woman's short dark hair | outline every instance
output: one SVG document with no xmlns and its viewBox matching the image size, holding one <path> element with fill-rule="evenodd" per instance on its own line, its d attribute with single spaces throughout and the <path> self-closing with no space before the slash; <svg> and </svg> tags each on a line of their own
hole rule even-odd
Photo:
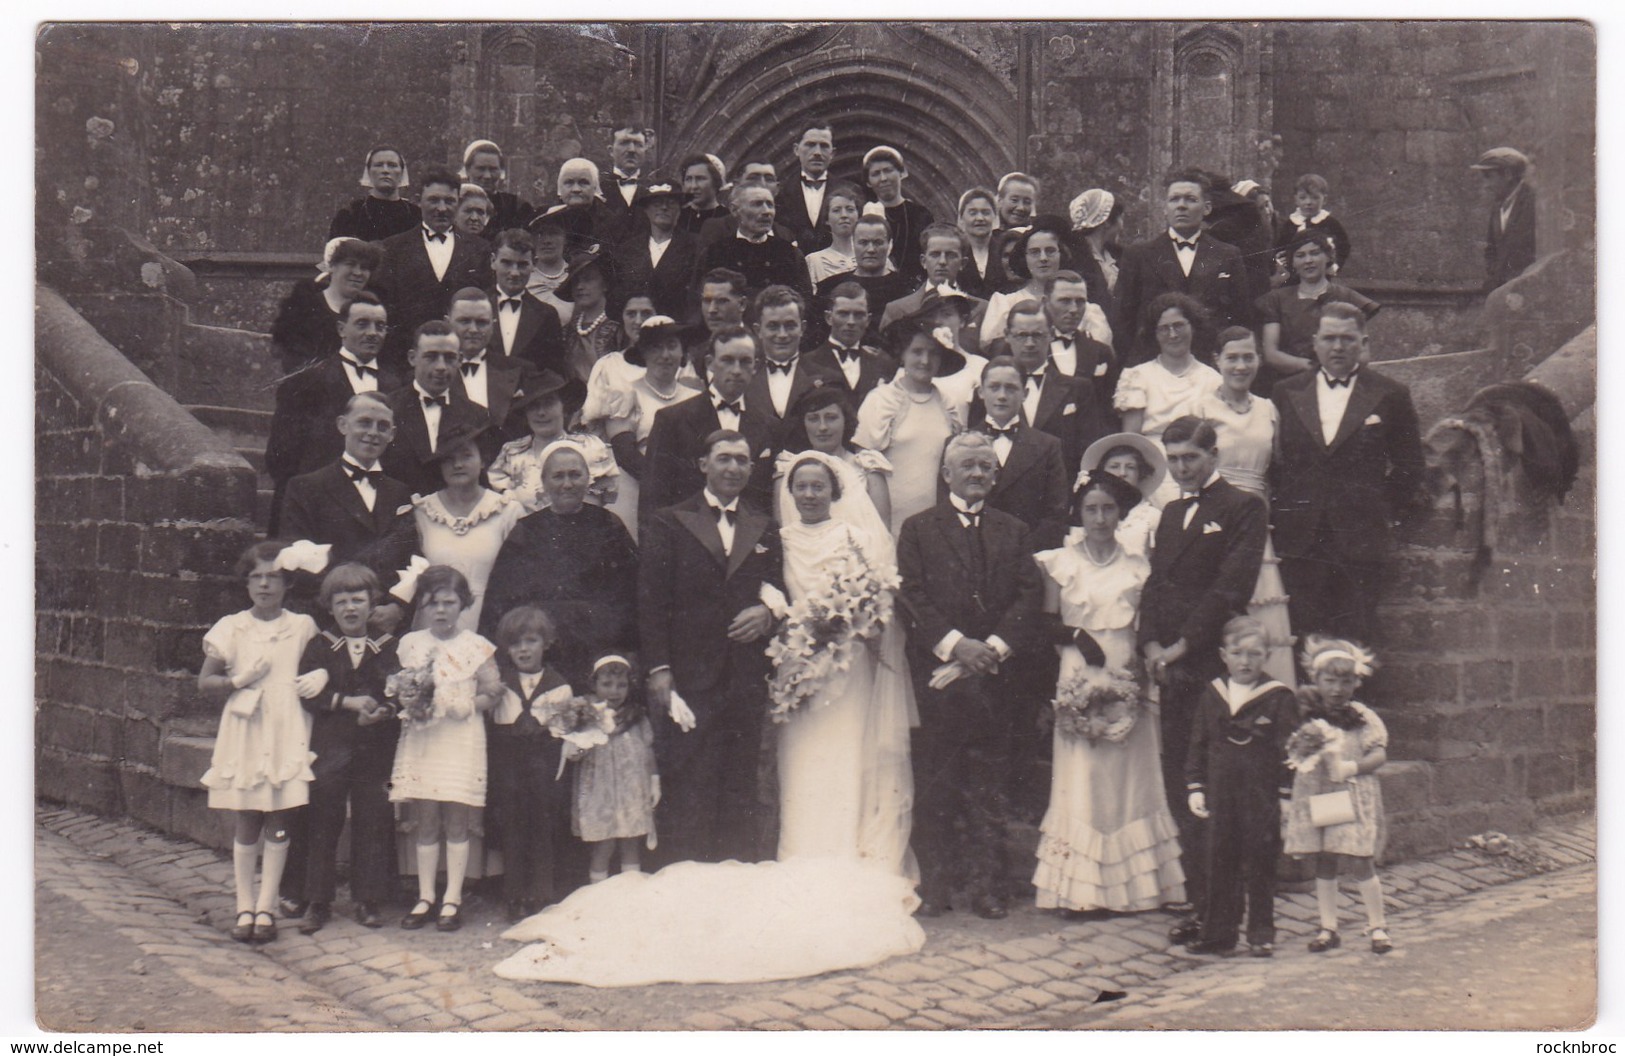
<svg viewBox="0 0 1625 1056">
<path fill-rule="evenodd" d="M 1082 526 L 1081 510 L 1083 502 L 1088 495 L 1095 491 L 1103 491 L 1112 499 L 1118 510 L 1119 517 L 1124 516 L 1141 501 L 1142 496 L 1138 488 L 1112 474 L 1102 471 L 1091 472 L 1073 494 L 1070 511 L 1071 523 L 1076 526 Z"/>
<path fill-rule="evenodd" d="M 1187 294 L 1171 291 L 1158 295 L 1147 304 L 1142 314 L 1143 336 L 1151 347 L 1156 347 L 1156 329 L 1163 314 L 1172 309 L 1180 310 L 1193 329 L 1192 352 L 1202 352 L 1208 348 L 1211 337 L 1211 323 L 1209 315 L 1201 303 Z"/>
<path fill-rule="evenodd" d="M 1139 469 L 1139 474 L 1142 480 L 1149 475 L 1151 468 L 1140 450 L 1128 444 L 1123 444 L 1112 448 L 1105 452 L 1093 469 L 1096 473 L 1105 473 L 1106 464 L 1117 458 L 1127 456 L 1134 459 Z"/>
<path fill-rule="evenodd" d="M 240 578 L 246 578 L 261 563 L 275 561 L 281 552 L 288 544 L 281 540 L 267 539 L 252 544 L 242 552 L 234 566 L 234 574 Z M 292 573 L 283 570 L 282 575 L 285 582 L 292 582 Z"/>
<path fill-rule="evenodd" d="M 1011 251 L 1009 269 L 1013 277 L 1029 281 L 1032 276 L 1027 266 L 1025 257 L 1031 238 L 1040 234 L 1049 234 L 1054 236 L 1059 247 L 1060 265 L 1063 269 L 1072 267 L 1073 248 L 1069 237 L 1071 233 L 1070 224 L 1062 218 L 1054 215 L 1043 215 L 1034 218 L 1028 231 L 1021 235 Z"/>
<path fill-rule="evenodd" d="M 679 180 L 686 175 L 689 169 L 697 165 L 704 165 L 712 180 L 713 184 L 713 190 L 720 193 L 724 182 L 723 175 L 705 154 L 691 154 L 683 159 L 677 173 Z"/>
<path fill-rule="evenodd" d="M 811 443 L 806 431 L 805 416 L 832 407 L 838 408 L 843 416 L 842 446 L 849 446 L 857 428 L 856 416 L 850 401 L 837 385 L 822 385 L 809 390 L 798 399 L 791 409 L 785 449 L 798 452 L 810 449 Z"/>
<path fill-rule="evenodd" d="M 354 562 L 347 562 L 332 569 L 323 577 L 318 594 L 318 602 L 323 611 L 330 608 L 335 595 L 366 590 L 372 603 L 376 603 L 381 594 L 381 586 L 377 575 L 370 567 Z"/>
<path fill-rule="evenodd" d="M 830 481 L 832 501 L 838 501 L 842 496 L 842 486 L 837 474 L 825 463 L 821 459 L 810 457 L 801 457 L 793 463 L 786 477 L 786 489 L 792 487 L 795 474 L 804 468 L 811 466 L 818 468 L 824 472 Z"/>
<path fill-rule="evenodd" d="M 473 605 L 473 593 L 465 575 L 450 565 L 433 565 L 424 571 L 418 578 L 415 595 L 416 601 L 420 604 L 429 600 L 436 594 L 448 590 L 454 591 L 465 609 Z"/>
<path fill-rule="evenodd" d="M 1256 336 L 1252 330 L 1244 326 L 1230 325 L 1220 331 L 1215 342 L 1215 352 L 1222 352 L 1225 347 L 1233 342 L 1245 340 L 1256 340 Z"/>
<path fill-rule="evenodd" d="M 376 271 L 382 264 L 384 252 L 378 244 L 355 238 L 345 238 L 334 249 L 330 264 L 354 263 L 366 268 L 370 271 Z"/>
<path fill-rule="evenodd" d="M 532 634 L 541 636 L 545 643 L 551 644 L 557 639 L 556 625 L 547 613 L 538 607 L 526 605 L 517 607 L 504 614 L 497 626 L 495 635 L 498 645 L 509 650 L 523 635 Z"/>
</svg>

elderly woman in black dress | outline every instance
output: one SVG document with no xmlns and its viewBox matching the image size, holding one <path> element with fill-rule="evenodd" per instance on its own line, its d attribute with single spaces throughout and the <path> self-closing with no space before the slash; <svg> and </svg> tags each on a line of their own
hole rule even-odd
<svg viewBox="0 0 1625 1056">
<path fill-rule="evenodd" d="M 341 346 L 338 328 L 341 312 L 364 288 L 382 261 L 382 250 L 375 244 L 354 238 L 336 238 L 328 242 L 317 278 L 297 281 L 282 305 L 271 329 L 272 343 L 285 373 L 291 373 L 337 352 Z"/>
</svg>

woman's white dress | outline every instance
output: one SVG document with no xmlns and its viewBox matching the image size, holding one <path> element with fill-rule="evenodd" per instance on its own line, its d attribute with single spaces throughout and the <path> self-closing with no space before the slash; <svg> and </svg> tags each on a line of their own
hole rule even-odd
<svg viewBox="0 0 1625 1056">
<path fill-rule="evenodd" d="M 915 393 L 895 381 L 878 385 L 864 400 L 858 412 L 858 425 L 853 440 L 856 445 L 880 452 L 894 468 L 890 486 L 891 514 L 890 533 L 894 537 L 908 517 L 936 505 L 942 455 L 948 439 L 963 428 L 964 420 L 938 388 L 927 394 Z"/>
<path fill-rule="evenodd" d="M 1145 412 L 1139 432 L 1163 447 L 1162 435 L 1167 426 L 1183 415 L 1194 413 L 1196 402 L 1219 386 L 1222 380 L 1214 369 L 1194 359 L 1182 372 L 1176 374 L 1162 364 L 1159 357 L 1125 369 L 1119 377 L 1113 400 L 1114 409 L 1120 413 L 1137 410 Z M 1178 487 L 1169 473 L 1150 500 L 1159 508 L 1178 496 Z"/>
<path fill-rule="evenodd" d="M 448 565 L 460 571 L 468 581 L 475 601 L 460 613 L 458 629 L 473 630 L 477 628 L 489 577 L 503 543 L 526 510 L 516 498 L 487 489 L 466 516 L 458 517 L 447 511 L 438 492 L 413 499 L 414 515 L 419 541 L 419 551 L 432 565 Z"/>
<path fill-rule="evenodd" d="M 778 862 L 676 863 L 653 875 L 623 874 L 587 888 L 503 933 L 506 939 L 535 943 L 496 965 L 503 978 L 574 982 L 597 986 L 630 986 L 661 982 L 747 982 L 792 978 L 870 965 L 921 949 L 925 934 L 911 915 L 916 905 L 907 844 L 913 792 L 908 756 L 907 680 L 899 653 L 889 659 L 884 640 L 877 654 L 861 652 L 850 670 L 834 677 L 823 693 L 779 729 L 780 839 Z M 781 530 L 791 599 L 821 588 L 821 565 L 851 545 L 880 568 L 893 567 L 890 537 L 833 518 L 818 525 L 789 524 Z"/>
<path fill-rule="evenodd" d="M 1042 824 L 1035 883 L 1039 908 L 1146 910 L 1184 899 L 1184 875 L 1179 858 L 1178 831 L 1168 807 L 1162 779 L 1158 716 L 1147 706 L 1123 742 L 1090 741 L 1055 729 L 1051 800 Z M 1150 570 L 1146 558 L 1120 550 L 1103 566 L 1089 558 L 1079 544 L 1034 555 L 1042 571 L 1060 587 L 1060 615 L 1067 626 L 1087 630 L 1103 650 L 1108 669 L 1123 669 L 1135 654 L 1135 624 L 1141 590 Z M 1059 681 L 1063 684 L 1086 666 L 1080 652 L 1070 644 L 1062 648 Z"/>
<path fill-rule="evenodd" d="M 1275 403 L 1252 395 L 1246 412 L 1236 413 L 1214 390 L 1197 401 L 1194 412 L 1214 422 L 1218 435 L 1218 471 L 1230 484 L 1268 501 L 1267 473 L 1279 418 Z M 1248 612 L 1263 623 L 1272 643 L 1264 671 L 1290 688 L 1297 684 L 1287 596 L 1272 541 L 1267 533 L 1264 556 Z"/>
</svg>

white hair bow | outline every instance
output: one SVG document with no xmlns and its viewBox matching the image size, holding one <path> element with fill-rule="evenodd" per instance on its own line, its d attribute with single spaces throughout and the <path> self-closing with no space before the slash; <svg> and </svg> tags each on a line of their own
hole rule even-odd
<svg viewBox="0 0 1625 1056">
<path fill-rule="evenodd" d="M 304 571 L 317 575 L 326 569 L 332 544 L 318 544 L 306 539 L 301 539 L 283 548 L 276 557 L 274 567 L 286 571 Z"/>
<path fill-rule="evenodd" d="M 421 555 L 412 555 L 407 567 L 397 572 L 398 580 L 389 593 L 404 603 L 410 604 L 414 600 L 418 577 L 431 566 L 431 563 Z"/>
</svg>

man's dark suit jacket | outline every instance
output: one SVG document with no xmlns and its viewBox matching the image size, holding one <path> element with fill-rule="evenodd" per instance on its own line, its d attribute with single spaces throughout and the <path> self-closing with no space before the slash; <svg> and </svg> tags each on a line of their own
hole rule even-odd
<svg viewBox="0 0 1625 1056">
<path fill-rule="evenodd" d="M 288 481 L 280 526 L 283 538 L 331 545 L 328 568 L 351 561 L 361 563 L 377 573 L 383 586 L 389 588 L 418 546 L 410 504 L 411 492 L 405 484 L 387 476 L 377 483 L 374 507 L 370 512 L 338 459 L 323 467 Z"/>
<path fill-rule="evenodd" d="M 704 729 L 709 719 L 742 701 L 764 707 L 769 663 L 765 653 L 767 638 L 748 643 L 730 643 L 726 631 L 738 612 L 758 604 L 763 583 L 783 590 L 783 560 L 778 533 L 769 516 L 740 502 L 732 550 L 725 555 L 716 519 L 707 506 L 700 490 L 677 504 L 660 510 L 641 522 L 638 579 L 638 616 L 643 669 L 671 668 L 675 689 L 693 711 L 699 724 L 694 732 L 682 734 L 660 713 L 653 720 L 664 756 Z"/>
<path fill-rule="evenodd" d="M 697 398 L 686 400 L 656 412 L 647 447 L 646 478 L 640 482 L 639 509 L 640 523 L 660 510 L 702 490 L 705 483 L 697 462 L 705 453 L 704 438 L 721 427 L 708 390 Z M 743 498 L 764 511 L 772 509 L 772 477 L 777 450 L 773 445 L 773 428 L 768 415 L 761 412 L 753 400 L 746 396 L 739 430 L 749 443 L 753 461 L 752 470 Z"/>
<path fill-rule="evenodd" d="M 1505 229 L 1501 229 L 1499 202 L 1491 208 L 1485 251 L 1486 273 L 1486 290 L 1492 290 L 1516 277 L 1534 263 L 1536 258 L 1536 240 L 1535 191 L 1526 184 L 1521 184 L 1514 190 L 1514 202 Z"/>
<path fill-rule="evenodd" d="M 940 662 L 932 651 L 950 631 L 957 630 L 968 637 L 983 641 L 996 634 L 1017 654 L 1033 646 L 1043 589 L 1025 524 L 1012 515 L 984 506 L 980 530 L 984 573 L 979 577 L 973 551 L 973 530 L 964 528 L 954 508 L 945 501 L 906 520 L 898 534 L 897 557 L 901 586 L 897 600 L 908 630 L 908 642 L 916 683 L 923 683 Z"/>
<path fill-rule="evenodd" d="M 891 355 L 866 344 L 860 346 L 859 376 L 856 387 L 850 386 L 831 343 L 827 339 L 803 355 L 802 359 L 809 370 L 828 377 L 833 384 L 838 384 L 847 395 L 854 415 L 867 395 L 879 384 L 892 380 L 898 371 L 898 362 Z"/>
<path fill-rule="evenodd" d="M 835 185 L 833 178 L 825 181 L 825 194 L 817 217 L 809 217 L 802 188 L 800 168 L 798 164 L 785 176 L 778 195 L 775 199 L 776 221 L 786 227 L 803 255 L 822 250 L 832 244 L 833 236 L 828 227 L 829 189 Z"/>
<path fill-rule="evenodd" d="M 486 416 L 496 429 L 498 436 L 482 438 L 481 448 L 487 464 L 494 459 L 503 441 L 529 435 L 528 424 L 520 418 L 510 422 L 512 402 L 527 385 L 535 387 L 539 372 L 527 361 L 510 359 L 492 348 L 486 350 L 487 396 Z M 452 382 L 452 390 L 460 392 L 467 398 L 460 371 Z"/>
<path fill-rule="evenodd" d="M 1033 552 L 1054 548 L 1062 544 L 1068 521 L 1072 479 L 1066 471 L 1061 442 L 1052 435 L 1022 424 L 1013 439 L 1008 457 L 999 470 L 986 502 L 988 506 L 1015 516 L 1026 526 Z M 971 425 L 972 430 L 985 431 L 986 425 L 977 403 Z M 939 501 L 946 501 L 946 484 L 939 486 Z"/>
<path fill-rule="evenodd" d="M 616 252 L 620 271 L 618 283 L 623 294 L 628 296 L 645 291 L 652 299 L 656 312 L 683 321 L 697 317 L 698 306 L 693 287 L 695 272 L 703 248 L 696 236 L 682 232 L 674 233 L 657 266 L 652 264 L 646 231 L 643 236 L 622 243 Z"/>
<path fill-rule="evenodd" d="M 692 279 L 694 287 L 698 289 L 704 274 L 716 268 L 725 268 L 739 272 L 746 277 L 748 296 L 752 298 L 770 285 L 781 284 L 789 286 L 811 301 L 813 289 L 804 257 L 792 243 L 776 236 L 770 236 L 765 243 L 756 244 L 735 235 L 717 240 L 704 249 Z"/>
<path fill-rule="evenodd" d="M 1113 348 L 1090 337 L 1081 327 L 1074 335 L 1075 369 L 1073 376 L 1085 378 L 1091 382 L 1097 406 L 1108 433 L 1117 429 L 1118 416 L 1111 404 L 1121 369 Z"/>
<path fill-rule="evenodd" d="M 1332 531 L 1337 550 L 1352 561 L 1381 561 L 1391 545 L 1391 525 L 1414 512 L 1424 467 L 1417 414 L 1405 386 L 1364 366 L 1357 371 L 1345 413 L 1331 445 L 1324 443 L 1317 400 L 1317 371 L 1306 371 L 1277 383 L 1271 395 L 1279 416 L 1275 455 L 1271 465 L 1275 546 L 1282 557 L 1300 557 L 1311 551 L 1322 528 Z"/>
<path fill-rule="evenodd" d="M 1138 364 L 1158 354 L 1154 340 L 1139 343 L 1143 310 L 1155 297 L 1166 292 L 1181 292 L 1193 297 L 1207 309 L 1214 333 L 1229 325 L 1251 326 L 1252 314 L 1247 272 L 1240 249 L 1205 234 L 1200 236 L 1190 276 L 1184 274 L 1171 238 L 1166 230 L 1123 251 L 1115 294 L 1118 304 L 1118 319 L 1114 321 L 1114 344 L 1124 365 Z"/>
<path fill-rule="evenodd" d="M 1204 487 L 1189 527 L 1183 525 L 1191 500 L 1183 498 L 1167 503 L 1156 532 L 1150 572 L 1142 592 L 1138 641 L 1141 646 L 1154 641 L 1167 647 L 1183 637 L 1195 670 L 1208 670 L 1216 663 L 1223 625 L 1234 616 L 1244 614 L 1255 587 L 1263 555 L 1267 529 L 1267 515 L 1263 500 L 1234 487 L 1221 477 Z"/>
<path fill-rule="evenodd" d="M 769 425 L 769 442 L 775 456 L 784 449 L 787 437 L 794 423 L 793 409 L 800 398 L 813 389 L 832 384 L 841 384 L 844 388 L 844 376 L 832 376 L 808 363 L 806 356 L 799 356 L 791 374 L 791 384 L 786 403 L 786 414 L 781 417 L 775 409 L 768 386 L 769 371 L 765 359 L 747 386 L 744 398 L 746 407 L 759 414 Z"/>
<path fill-rule="evenodd" d="M 716 242 L 737 236 L 737 221 L 725 208 L 721 214 L 703 220 L 699 225 L 697 231 L 702 253 Z M 794 230 L 776 220 L 771 231 L 775 237 L 794 244 L 796 240 Z"/>
<path fill-rule="evenodd" d="M 1076 477 L 1084 450 L 1095 440 L 1113 431 L 1113 427 L 1102 410 L 1093 379 L 1062 374 L 1050 359 L 1046 364 L 1036 414 L 1028 424 L 1060 440 L 1068 481 Z"/>
<path fill-rule="evenodd" d="M 523 294 L 513 348 L 505 347 L 500 324 L 494 327 L 490 351 L 499 352 L 508 358 L 525 362 L 538 369 L 551 369 L 562 376 L 566 376 L 564 353 L 565 343 L 561 320 L 554 307 L 527 292 Z M 493 291 L 493 298 L 504 296 Z M 500 308 L 497 317 L 500 322 Z"/>
<path fill-rule="evenodd" d="M 641 206 L 630 206 L 623 196 L 612 166 L 601 170 L 600 189 L 603 196 L 597 229 L 598 236 L 613 247 L 633 241 L 640 236 L 646 236 L 648 222 Z M 637 185 L 640 189 L 647 181 L 646 173 L 640 172 Z"/>
<path fill-rule="evenodd" d="M 345 445 L 336 423 L 353 391 L 341 360 L 335 354 L 288 377 L 279 384 L 265 454 L 266 471 L 277 487 L 268 531 L 274 538 L 278 533 L 280 508 L 285 487 L 292 477 L 315 470 L 339 458 Z M 386 396 L 406 383 L 401 375 L 383 367 L 378 378 L 378 395 Z"/>
<path fill-rule="evenodd" d="M 323 692 L 314 698 L 300 701 L 311 717 L 310 750 L 317 755 L 312 767 L 318 780 L 343 773 L 356 746 L 365 745 L 377 749 L 392 750 L 399 738 L 400 722 L 392 717 L 369 725 L 359 725 L 357 713 L 343 708 L 340 702 L 345 696 L 370 696 L 380 704 L 386 704 L 385 685 L 388 676 L 399 670 L 396 638 L 388 633 L 369 638 L 359 666 L 352 665 L 346 638 L 335 630 L 323 630 L 307 645 L 298 668 L 301 674 L 319 669 L 327 671 L 330 678 Z"/>
<path fill-rule="evenodd" d="M 426 495 L 440 490 L 444 483 L 439 466 L 427 461 L 433 453 L 430 446 L 427 424 L 416 388 L 411 383 L 385 398 L 394 412 L 395 435 L 380 460 L 384 472 L 407 486 L 409 494 Z M 441 411 L 440 436 L 446 435 L 454 423 L 461 421 L 471 427 L 488 424 L 489 418 L 484 410 L 469 400 L 457 380 L 448 391 L 449 405 Z M 482 456 L 487 464 L 494 458 L 502 441 L 491 431 L 481 441 Z"/>
<path fill-rule="evenodd" d="M 481 238 L 454 235 L 453 255 L 442 278 L 437 279 L 423 242 L 423 228 L 419 226 L 383 241 L 384 260 L 370 284 L 386 307 L 389 329 L 379 358 L 395 369 L 405 371 L 406 355 L 411 346 L 413 332 L 422 322 L 445 317 L 452 295 L 466 287 L 485 289 L 491 285 L 490 261 L 492 252 L 490 244 Z"/>
</svg>

